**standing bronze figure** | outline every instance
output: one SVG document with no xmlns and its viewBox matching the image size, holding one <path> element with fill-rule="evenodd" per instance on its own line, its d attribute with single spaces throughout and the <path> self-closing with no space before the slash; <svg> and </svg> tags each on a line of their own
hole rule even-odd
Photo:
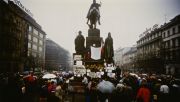
<svg viewBox="0 0 180 102">
<path fill-rule="evenodd" d="M 85 40 L 84 36 L 83 36 L 81 31 L 79 31 L 79 35 L 76 37 L 75 42 L 75 49 L 77 54 L 79 54 L 83 55 L 85 50 L 85 48 L 84 44 Z"/>
<path fill-rule="evenodd" d="M 108 36 L 105 40 L 104 51 L 104 57 L 107 64 L 109 64 L 113 63 L 114 66 L 114 59 L 113 61 L 114 53 L 113 44 L 113 40 L 111 36 L 111 34 L 109 31 Z"/>
</svg>

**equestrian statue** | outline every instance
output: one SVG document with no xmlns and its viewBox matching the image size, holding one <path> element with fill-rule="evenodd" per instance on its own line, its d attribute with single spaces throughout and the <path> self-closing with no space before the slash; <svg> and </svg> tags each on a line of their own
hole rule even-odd
<svg viewBox="0 0 180 102">
<path fill-rule="evenodd" d="M 100 13 L 99 8 L 101 5 L 101 1 L 100 4 L 96 3 L 96 0 L 93 0 L 93 3 L 91 5 L 87 15 L 87 20 L 88 18 L 87 23 L 90 29 L 94 28 L 95 30 L 96 26 L 97 20 L 99 25 L 101 24 L 100 21 Z M 89 23 L 90 20 L 90 25 Z"/>
</svg>

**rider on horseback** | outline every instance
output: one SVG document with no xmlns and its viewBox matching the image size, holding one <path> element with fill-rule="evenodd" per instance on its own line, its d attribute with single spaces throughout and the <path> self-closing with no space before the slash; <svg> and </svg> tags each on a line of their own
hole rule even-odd
<svg viewBox="0 0 180 102">
<path fill-rule="evenodd" d="M 93 3 L 91 5 L 87 15 L 88 20 L 87 23 L 87 25 L 90 18 L 91 12 L 95 9 L 98 13 L 97 17 L 99 25 L 100 25 L 100 13 L 99 6 L 100 8 L 101 4 L 96 3 L 96 0 L 93 0 Z"/>
</svg>

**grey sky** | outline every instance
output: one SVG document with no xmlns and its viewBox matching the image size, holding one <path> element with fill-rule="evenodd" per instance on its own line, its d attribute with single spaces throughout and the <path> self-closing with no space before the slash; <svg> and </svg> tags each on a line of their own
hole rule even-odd
<svg viewBox="0 0 180 102">
<path fill-rule="evenodd" d="M 178 7 L 180 4 L 180 0 L 96 0 L 98 3 L 101 1 L 102 5 L 100 9 L 101 15 L 101 25 L 96 27 L 101 29 L 101 36 L 105 39 L 107 36 L 108 32 L 110 32 L 114 40 L 114 49 L 121 47 L 125 47 L 134 45 L 138 39 L 139 35 L 144 32 L 146 28 L 150 28 L 155 24 L 163 24 L 165 21 L 165 14 L 168 21 L 180 13 L 180 7 Z M 77 33 L 80 29 L 85 37 L 89 34 L 87 34 L 88 27 L 86 23 L 87 20 L 86 17 L 88 10 L 93 0 L 20 0 L 22 4 L 32 12 L 34 16 L 33 17 L 42 27 L 45 32 L 47 33 L 47 37 L 53 40 L 66 49 L 71 53 L 75 52 L 74 47 L 74 40 L 77 35 Z"/>
</svg>

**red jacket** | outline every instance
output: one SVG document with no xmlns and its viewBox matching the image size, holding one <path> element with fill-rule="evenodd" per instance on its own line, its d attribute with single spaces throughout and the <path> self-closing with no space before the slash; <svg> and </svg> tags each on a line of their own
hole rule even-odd
<svg viewBox="0 0 180 102">
<path fill-rule="evenodd" d="M 141 87 L 138 91 L 136 98 L 138 99 L 142 99 L 143 102 L 150 102 L 150 96 L 151 94 L 149 89 L 145 87 Z"/>
</svg>

